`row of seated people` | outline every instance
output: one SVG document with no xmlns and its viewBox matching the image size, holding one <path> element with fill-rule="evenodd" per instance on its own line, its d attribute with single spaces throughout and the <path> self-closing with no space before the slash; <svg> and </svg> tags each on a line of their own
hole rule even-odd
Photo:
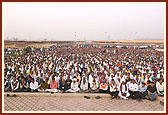
<svg viewBox="0 0 168 115">
<path fill-rule="evenodd" d="M 40 83 L 40 84 L 32 78 L 30 82 L 27 82 L 24 78 L 19 81 L 17 80 L 15 76 L 13 76 L 13 77 L 9 87 L 5 81 L 4 87 L 6 92 L 8 90 L 10 90 L 14 92 L 49 92 L 53 93 L 60 92 L 65 93 L 63 92 L 80 93 L 109 93 L 112 97 L 112 99 L 116 97 L 117 98 L 119 97 L 123 99 L 128 99 L 128 97 L 132 98 L 133 99 L 139 99 L 137 100 L 145 99 L 147 95 L 149 95 L 149 99 L 152 100 L 156 100 L 156 98 L 159 94 L 159 96 L 164 96 L 164 83 L 162 79 L 159 79 L 156 83 L 149 81 L 147 86 L 143 81 L 139 86 L 135 81 L 135 79 L 131 79 L 128 81 L 122 80 L 120 84 L 117 84 L 113 78 L 108 84 L 106 80 L 102 80 L 102 79 L 98 82 L 94 77 L 92 83 L 88 83 L 87 79 L 84 75 L 82 78 L 80 85 L 79 84 L 76 78 L 73 78 L 72 80 L 68 77 L 66 80 L 62 79 L 61 78 L 58 84 L 53 77 L 49 84 L 48 83 L 49 79 L 46 78 L 45 80 Z"/>
</svg>

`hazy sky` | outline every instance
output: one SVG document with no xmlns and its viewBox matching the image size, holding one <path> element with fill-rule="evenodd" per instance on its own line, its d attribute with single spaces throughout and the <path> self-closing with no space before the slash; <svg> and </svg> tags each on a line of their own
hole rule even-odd
<svg viewBox="0 0 168 115">
<path fill-rule="evenodd" d="M 85 40 L 109 40 L 132 39 L 163 39 L 164 35 L 164 15 L 165 11 L 164 10 L 165 6 L 164 3 L 132 3 L 133 4 L 127 3 L 67 3 L 3 3 L 3 13 L 4 35 L 4 39 L 15 37 L 18 37 L 19 40 L 43 40 L 46 38 L 49 40 L 78 40 L 76 39 Z"/>
</svg>

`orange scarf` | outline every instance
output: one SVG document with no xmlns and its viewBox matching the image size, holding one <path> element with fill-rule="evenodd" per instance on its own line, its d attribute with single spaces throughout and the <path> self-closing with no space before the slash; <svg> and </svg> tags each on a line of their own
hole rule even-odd
<svg viewBox="0 0 168 115">
<path fill-rule="evenodd" d="M 103 88 L 106 88 L 107 84 L 105 82 L 105 85 L 101 84 L 100 86 Z"/>
</svg>

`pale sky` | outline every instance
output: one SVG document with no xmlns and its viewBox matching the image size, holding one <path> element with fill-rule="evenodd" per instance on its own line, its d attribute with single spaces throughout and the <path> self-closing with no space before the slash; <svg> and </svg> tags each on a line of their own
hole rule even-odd
<svg viewBox="0 0 168 115">
<path fill-rule="evenodd" d="M 57 41 L 66 40 L 120 40 L 149 39 L 164 39 L 164 25 L 165 3 L 119 3 L 3 3 L 3 19 L 4 39 L 16 37 L 20 40 L 43 40 L 47 37 L 47 40 L 59 40 Z M 74 35 L 76 31 L 76 36 Z"/>
</svg>

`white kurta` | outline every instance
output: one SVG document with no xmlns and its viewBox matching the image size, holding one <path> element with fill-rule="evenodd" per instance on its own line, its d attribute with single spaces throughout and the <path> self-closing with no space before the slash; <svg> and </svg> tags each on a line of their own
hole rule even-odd
<svg viewBox="0 0 168 115">
<path fill-rule="evenodd" d="M 132 91 L 138 91 L 138 84 L 134 83 L 135 84 L 131 83 L 129 85 L 129 90 Z"/>
<path fill-rule="evenodd" d="M 118 95 L 120 96 L 120 98 L 127 99 L 128 99 L 128 98 L 130 95 L 128 91 L 128 89 L 127 85 L 125 88 L 125 85 L 120 84 L 122 85 L 122 92 L 127 94 L 125 95 L 127 96 L 123 96 L 121 93 L 121 92 L 120 90 Z M 127 87 L 127 91 L 126 88 L 126 87 Z M 119 88 L 120 88 L 120 87 L 119 86 Z"/>
<path fill-rule="evenodd" d="M 84 90 L 88 90 L 88 84 L 87 81 L 84 85 L 83 83 L 83 81 L 80 86 L 81 89 Z"/>
<path fill-rule="evenodd" d="M 31 81 L 30 86 L 30 88 L 34 90 L 37 89 L 39 88 L 37 87 L 39 87 L 37 82 L 35 81 L 33 84 Z"/>
<path fill-rule="evenodd" d="M 71 85 L 71 89 L 67 90 L 67 92 L 71 92 L 74 93 L 80 90 L 78 87 L 78 82 L 74 82 L 76 83 L 72 82 Z"/>
</svg>

